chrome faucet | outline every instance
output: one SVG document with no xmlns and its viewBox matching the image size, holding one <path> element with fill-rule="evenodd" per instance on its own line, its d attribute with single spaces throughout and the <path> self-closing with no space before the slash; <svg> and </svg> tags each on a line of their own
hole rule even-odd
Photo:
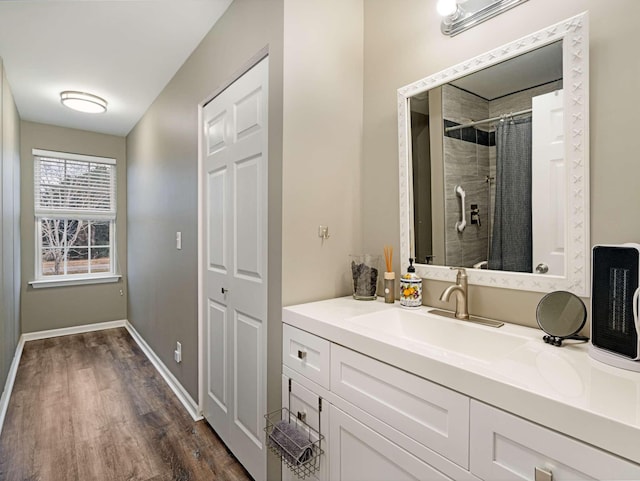
<svg viewBox="0 0 640 481">
<path fill-rule="evenodd" d="M 451 267 L 451 269 L 457 269 L 458 271 L 456 278 L 456 284 L 446 288 L 440 297 L 440 301 L 448 302 L 452 293 L 455 293 L 456 301 L 455 318 L 460 319 L 467 320 L 469 319 L 468 306 L 468 300 L 467 296 L 468 290 L 468 277 L 464 268 Z"/>
</svg>

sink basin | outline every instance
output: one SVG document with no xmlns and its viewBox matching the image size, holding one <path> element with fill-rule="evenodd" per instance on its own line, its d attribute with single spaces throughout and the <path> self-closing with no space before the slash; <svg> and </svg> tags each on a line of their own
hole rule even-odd
<svg viewBox="0 0 640 481">
<path fill-rule="evenodd" d="M 446 352 L 451 351 L 463 356 L 486 362 L 492 362 L 498 360 L 527 343 L 530 339 L 508 333 L 504 331 L 475 325 L 465 321 L 451 320 L 432 314 L 422 310 L 418 312 L 399 309 L 391 309 L 349 318 L 349 321 L 368 330 L 394 338 L 400 339 Z"/>
</svg>

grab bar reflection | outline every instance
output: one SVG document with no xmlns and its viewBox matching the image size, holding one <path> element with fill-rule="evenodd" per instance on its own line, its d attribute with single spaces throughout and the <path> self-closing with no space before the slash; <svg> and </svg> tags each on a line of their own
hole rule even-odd
<svg viewBox="0 0 640 481">
<path fill-rule="evenodd" d="M 461 185 L 455 185 L 455 194 L 461 197 L 461 221 L 456 221 L 456 228 L 458 232 L 463 232 L 466 226 L 466 205 L 465 200 L 466 194 L 464 190 Z"/>
</svg>

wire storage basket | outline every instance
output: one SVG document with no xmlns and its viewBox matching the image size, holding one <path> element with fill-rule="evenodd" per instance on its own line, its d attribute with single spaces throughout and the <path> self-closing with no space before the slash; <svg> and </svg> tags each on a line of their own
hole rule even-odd
<svg viewBox="0 0 640 481">
<path fill-rule="evenodd" d="M 280 458 L 295 475 L 303 479 L 316 473 L 320 467 L 320 457 L 324 452 L 321 448 L 321 442 L 324 437 L 319 431 L 310 426 L 302 419 L 290 412 L 288 408 L 284 407 L 264 416 L 266 420 L 266 427 L 264 428 L 269 449 Z"/>
</svg>

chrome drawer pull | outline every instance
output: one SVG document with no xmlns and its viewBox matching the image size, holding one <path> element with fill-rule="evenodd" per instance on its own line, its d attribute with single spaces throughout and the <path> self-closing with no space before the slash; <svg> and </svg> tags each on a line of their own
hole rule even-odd
<svg viewBox="0 0 640 481">
<path fill-rule="evenodd" d="M 298 350 L 297 353 L 297 357 L 302 360 L 306 359 L 307 353 L 306 351 Z"/>
<path fill-rule="evenodd" d="M 297 419 L 303 422 L 306 422 L 306 418 L 307 416 L 306 412 L 297 411 Z"/>
</svg>

